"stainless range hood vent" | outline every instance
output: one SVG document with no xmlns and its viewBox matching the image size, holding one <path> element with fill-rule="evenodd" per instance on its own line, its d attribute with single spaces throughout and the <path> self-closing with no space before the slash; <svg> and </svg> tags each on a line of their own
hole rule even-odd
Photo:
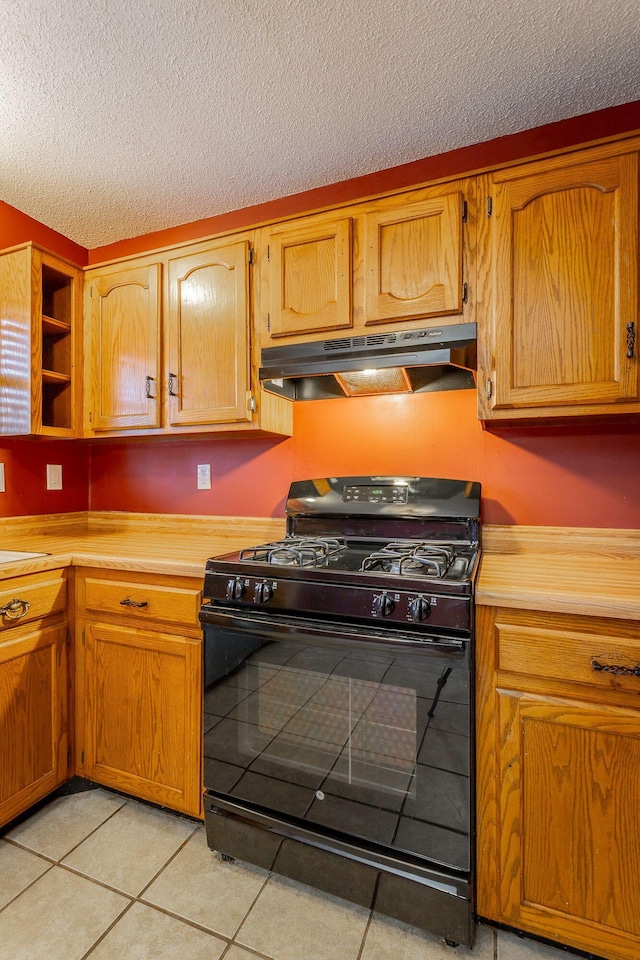
<svg viewBox="0 0 640 960">
<path fill-rule="evenodd" d="M 292 400 L 305 400 L 385 394 L 467 389 L 475 389 L 476 349 L 476 324 L 469 323 L 418 330 L 397 331 L 268 348 L 262 350 L 259 377 L 264 389 Z"/>
</svg>

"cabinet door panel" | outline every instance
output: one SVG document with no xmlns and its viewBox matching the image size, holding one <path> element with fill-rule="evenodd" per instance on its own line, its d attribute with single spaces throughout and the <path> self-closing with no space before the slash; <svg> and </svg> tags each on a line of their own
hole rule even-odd
<svg viewBox="0 0 640 960">
<path fill-rule="evenodd" d="M 352 325 L 351 283 L 352 243 L 352 218 L 330 221 L 312 219 L 308 222 L 280 229 L 274 227 L 269 237 L 270 333 L 272 337 L 346 329 Z"/>
<path fill-rule="evenodd" d="M 105 624 L 89 623 L 85 629 L 85 775 L 101 783 L 197 816 L 200 812 L 200 641 Z"/>
<path fill-rule="evenodd" d="M 17 637 L 3 639 L 0 643 L 0 789 L 0 824 L 4 824 L 53 790 L 66 779 L 68 743 L 67 715 L 67 629 L 66 625 L 30 632 Z"/>
<path fill-rule="evenodd" d="M 571 942 L 607 955 L 636 957 L 640 922 L 637 891 L 640 887 L 640 830 L 637 817 L 640 801 L 640 782 L 637 777 L 640 761 L 640 719 L 636 711 L 602 707 L 499 691 L 500 744 L 500 773 L 502 913 L 508 922 Z"/>
<path fill-rule="evenodd" d="M 637 324 L 638 218 L 638 165 L 635 153 L 580 163 L 568 159 L 543 162 L 517 176 L 513 171 L 494 175 L 494 213 L 490 227 L 494 308 L 492 346 L 495 385 L 492 408 L 562 407 L 596 404 L 610 404 L 639 398 L 637 361 L 627 357 L 627 326 Z"/>
<path fill-rule="evenodd" d="M 160 426 L 159 348 L 160 344 L 160 264 L 152 264 L 92 278 L 89 282 L 89 303 L 91 315 L 92 384 L 93 403 L 91 428 L 97 431 Z"/>
<path fill-rule="evenodd" d="M 370 324 L 458 313 L 462 311 L 462 195 L 458 192 L 444 196 L 435 197 L 400 207 L 383 209 L 366 214 L 364 218 L 365 238 L 365 323 Z"/>
<path fill-rule="evenodd" d="M 208 251 L 169 261 L 168 378 L 169 422 L 173 425 L 193 425 L 251 419 L 248 407 L 248 394 L 250 387 L 248 243 L 244 242 L 215 247 Z"/>
</svg>

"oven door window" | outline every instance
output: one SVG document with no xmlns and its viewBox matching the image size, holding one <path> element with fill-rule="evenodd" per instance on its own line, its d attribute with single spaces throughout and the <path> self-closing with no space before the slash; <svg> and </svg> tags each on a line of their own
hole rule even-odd
<svg viewBox="0 0 640 960">
<path fill-rule="evenodd" d="M 470 869 L 470 735 L 468 659 L 412 651 L 388 652 L 368 643 L 335 643 L 303 634 L 299 640 L 265 640 L 208 626 L 205 631 L 205 788 L 265 812 L 348 838 L 360 840 L 462 870 Z"/>
</svg>

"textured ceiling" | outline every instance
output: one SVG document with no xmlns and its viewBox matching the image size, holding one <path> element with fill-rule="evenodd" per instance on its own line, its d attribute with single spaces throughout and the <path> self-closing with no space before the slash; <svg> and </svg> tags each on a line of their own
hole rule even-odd
<svg viewBox="0 0 640 960">
<path fill-rule="evenodd" d="M 640 21 L 638 0 L 210 0 L 0 0 L 0 198 L 88 248 L 213 215 L 608 106 L 640 99 Z"/>
</svg>

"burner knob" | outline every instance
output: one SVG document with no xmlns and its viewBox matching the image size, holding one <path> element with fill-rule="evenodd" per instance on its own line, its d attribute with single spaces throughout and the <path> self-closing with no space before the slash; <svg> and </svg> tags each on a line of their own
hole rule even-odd
<svg viewBox="0 0 640 960">
<path fill-rule="evenodd" d="M 270 584 L 262 582 L 256 582 L 254 589 L 254 602 L 261 603 L 269 601 L 273 595 L 273 589 Z"/>
<path fill-rule="evenodd" d="M 424 621 L 429 617 L 431 610 L 431 606 L 428 600 L 423 597 L 418 597 L 410 601 L 408 609 L 410 617 L 413 621 Z"/>
<path fill-rule="evenodd" d="M 236 577 L 229 580 L 227 584 L 226 599 L 229 600 L 236 600 L 241 599 L 245 592 L 245 585 L 242 579 Z"/>
<path fill-rule="evenodd" d="M 395 608 L 395 604 L 392 598 L 388 594 L 384 593 L 373 597 L 373 612 L 379 616 L 387 616 L 392 613 Z"/>
</svg>

